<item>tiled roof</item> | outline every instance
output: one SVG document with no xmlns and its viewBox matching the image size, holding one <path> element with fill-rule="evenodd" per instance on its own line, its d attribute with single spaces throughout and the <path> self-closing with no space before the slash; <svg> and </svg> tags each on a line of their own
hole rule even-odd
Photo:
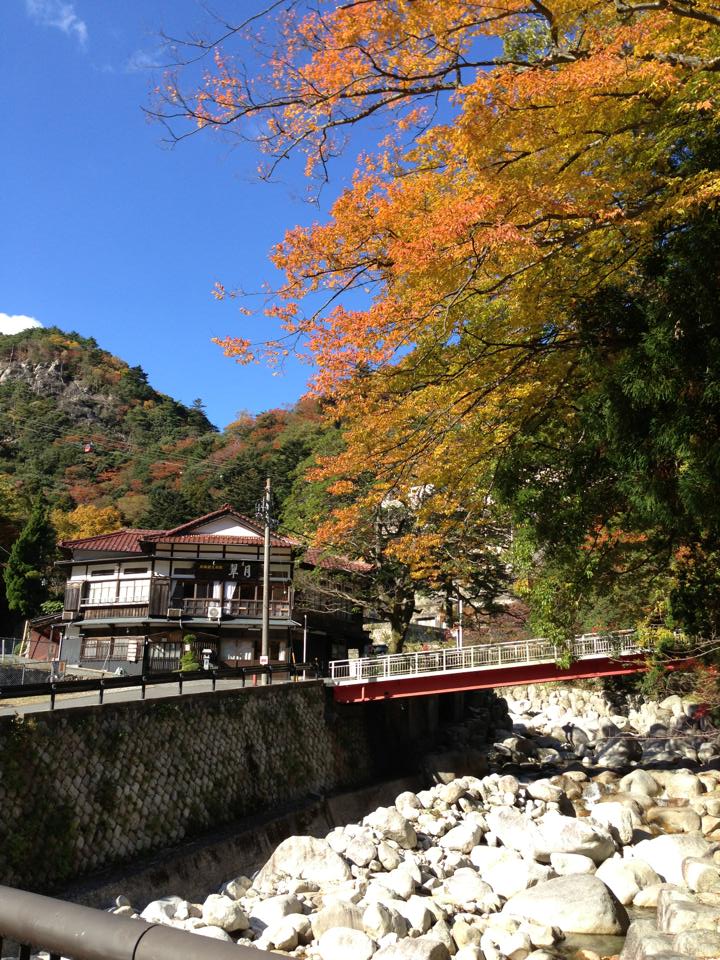
<svg viewBox="0 0 720 960">
<path fill-rule="evenodd" d="M 163 531 L 144 529 L 134 529 L 128 528 L 115 531 L 110 533 L 79 539 L 61 541 L 60 546 L 64 548 L 75 550 L 88 550 L 124 553 L 141 553 L 140 541 L 145 539 L 150 535 L 162 534 Z"/>
<path fill-rule="evenodd" d="M 263 543 L 263 536 L 239 536 L 219 534 L 191 534 L 177 535 L 163 532 L 140 538 L 143 542 L 158 543 L 190 543 L 227 545 L 232 544 L 247 544 L 254 545 Z M 276 535 L 271 537 L 271 544 L 275 546 L 292 546 L 291 541 L 283 537 Z"/>
<path fill-rule="evenodd" d="M 251 529 L 260 532 L 262 528 L 257 521 L 249 518 L 240 513 L 230 504 L 225 504 L 218 509 L 207 514 L 194 519 L 174 528 L 164 531 L 170 535 L 183 534 L 188 532 L 197 526 L 229 514 L 239 519 Z"/>
</svg>

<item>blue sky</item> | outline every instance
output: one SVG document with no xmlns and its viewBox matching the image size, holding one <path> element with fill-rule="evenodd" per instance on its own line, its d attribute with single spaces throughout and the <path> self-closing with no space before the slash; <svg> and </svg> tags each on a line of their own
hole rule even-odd
<svg viewBox="0 0 720 960">
<path fill-rule="evenodd" d="M 253 179 L 258 157 L 251 146 L 232 147 L 213 136 L 196 136 L 171 150 L 163 145 L 160 125 L 149 123 L 143 113 L 154 74 L 142 65 L 158 61 L 160 30 L 179 37 L 208 19 L 196 0 L 2 0 L 0 7 L 0 100 L 3 112 L 3 140 L 0 155 L 3 237 L 0 261 L 0 314 L 31 316 L 44 325 L 79 331 L 133 365 L 141 363 L 154 387 L 188 403 L 201 396 L 212 421 L 223 427 L 240 410 L 258 411 L 294 401 L 302 394 L 309 369 L 292 361 L 280 377 L 262 367 L 240 367 L 223 356 L 210 337 L 230 334 L 257 335 L 232 302 L 219 304 L 210 295 L 215 280 L 253 290 L 274 276 L 266 254 L 288 226 L 312 221 L 323 214 L 303 200 L 303 183 L 268 184 Z M 255 0 L 241 0 L 229 7 L 247 12 Z"/>
</svg>

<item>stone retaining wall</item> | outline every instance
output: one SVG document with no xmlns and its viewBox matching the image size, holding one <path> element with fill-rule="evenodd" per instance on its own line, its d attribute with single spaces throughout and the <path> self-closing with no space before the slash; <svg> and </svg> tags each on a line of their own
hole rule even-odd
<svg viewBox="0 0 720 960">
<path fill-rule="evenodd" d="M 64 882 L 148 854 L 246 816 L 297 801 L 301 798 L 369 782 L 378 772 L 372 753 L 371 714 L 350 711 L 340 718 L 328 701 L 321 681 L 63 710 L 20 718 L 0 717 L 0 883 L 49 892 Z"/>
</svg>

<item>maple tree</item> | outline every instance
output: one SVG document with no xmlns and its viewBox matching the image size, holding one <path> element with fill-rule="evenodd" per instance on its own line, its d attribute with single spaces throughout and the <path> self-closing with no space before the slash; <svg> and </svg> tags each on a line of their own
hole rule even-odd
<svg viewBox="0 0 720 960">
<path fill-rule="evenodd" d="M 607 282 L 631 281 L 663 224 L 680 222 L 718 197 L 719 174 L 698 160 L 698 146 L 716 123 L 720 13 L 711 3 L 662 0 L 595 5 L 584 0 L 444 0 L 328 2 L 271 4 L 276 23 L 263 31 L 255 19 L 223 30 L 223 37 L 186 43 L 188 66 L 165 79 L 158 111 L 177 137 L 208 127 L 258 140 L 266 153 L 268 174 L 295 151 L 305 155 L 308 174 L 325 179 L 333 158 L 352 144 L 356 125 L 384 123 L 383 140 L 359 157 L 353 181 L 336 198 L 324 223 L 290 229 L 272 256 L 286 278 L 269 309 L 285 331 L 259 349 L 242 337 L 222 341 L 227 353 L 247 363 L 263 355 L 276 362 L 289 348 L 309 354 L 316 364 L 313 388 L 333 400 L 333 415 L 344 423 L 346 448 L 326 463 L 324 473 L 358 496 L 334 521 L 339 530 L 390 495 L 405 495 L 417 485 L 431 490 L 449 516 L 473 509 L 480 518 L 492 496 L 497 460 L 526 423 L 571 394 L 582 352 L 574 305 Z M 265 56 L 265 70 L 251 70 L 241 48 L 250 34 L 255 56 Z M 370 462 L 376 476 L 370 490 L 359 481 Z M 191 60 L 202 64 L 202 77 L 193 80 Z"/>
</svg>

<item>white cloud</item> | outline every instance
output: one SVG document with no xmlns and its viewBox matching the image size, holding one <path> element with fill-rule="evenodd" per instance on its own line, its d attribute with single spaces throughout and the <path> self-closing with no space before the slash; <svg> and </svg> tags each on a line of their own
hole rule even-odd
<svg viewBox="0 0 720 960">
<path fill-rule="evenodd" d="M 43 326 L 39 321 L 34 318 L 23 315 L 9 315 L 0 311 L 0 334 L 8 335 L 17 333 L 26 329 Z"/>
<path fill-rule="evenodd" d="M 162 66 L 167 59 L 163 48 L 158 48 L 154 50 L 146 50 L 140 49 L 135 51 L 128 59 L 125 65 L 126 72 L 131 73 L 141 72 L 158 68 Z"/>
<path fill-rule="evenodd" d="M 54 27 L 60 30 L 68 36 L 74 36 L 82 46 L 86 43 L 88 36 L 87 24 L 76 14 L 74 3 L 63 0 L 25 0 L 26 10 L 31 19 L 39 25 Z"/>
</svg>

